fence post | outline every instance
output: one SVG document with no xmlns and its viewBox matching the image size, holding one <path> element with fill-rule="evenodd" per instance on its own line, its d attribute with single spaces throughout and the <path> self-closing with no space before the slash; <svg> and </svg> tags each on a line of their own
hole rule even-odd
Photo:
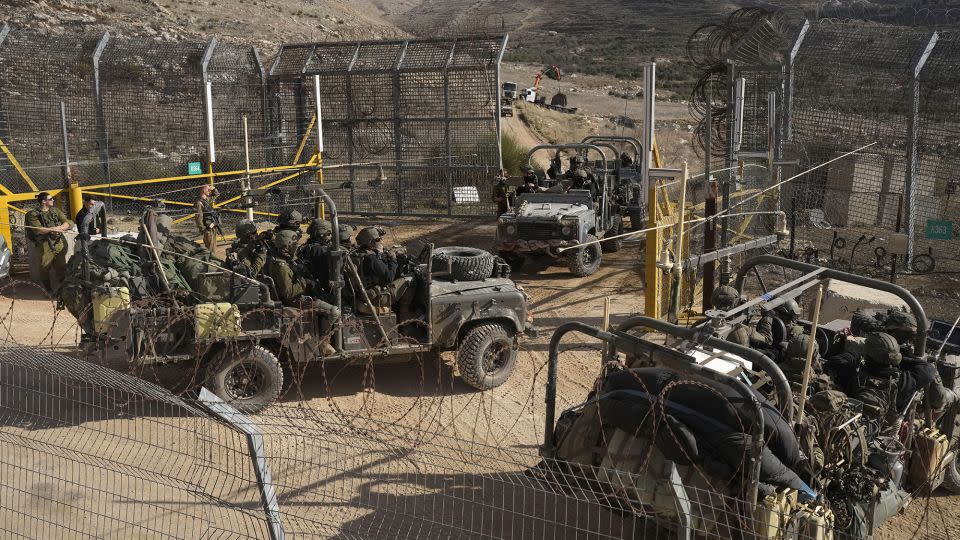
<svg viewBox="0 0 960 540">
<path fill-rule="evenodd" d="M 906 157 L 907 161 L 904 190 L 906 195 L 905 216 L 907 227 L 908 242 L 905 267 L 909 269 L 909 263 L 912 259 L 915 247 L 916 222 L 916 197 L 917 141 L 919 133 L 918 123 L 920 92 L 920 85 L 919 76 L 927 60 L 935 47 L 938 40 L 939 33 L 935 30 L 931 35 L 921 55 L 913 67 L 908 125 Z"/>
<path fill-rule="evenodd" d="M 498 54 L 495 67 L 496 71 L 494 94 L 496 101 L 495 113 L 496 115 L 496 133 L 497 138 L 496 142 L 497 152 L 497 175 L 503 169 L 502 154 L 501 113 L 502 115 L 501 106 L 501 77 L 500 68 L 503 56 L 509 39 L 509 35 L 505 35 L 503 39 L 502 45 Z"/>
<path fill-rule="evenodd" d="M 449 54 L 443 72 L 444 95 L 445 143 L 447 178 L 447 186 L 448 192 L 447 196 L 448 202 L 447 214 L 452 215 L 454 206 L 453 183 L 453 166 L 451 136 L 450 103 L 449 86 L 449 68 L 452 63 L 456 49 L 457 39 L 454 38 L 450 48 Z"/>
<path fill-rule="evenodd" d="M 260 78 L 261 94 L 261 136 L 266 139 L 268 135 L 273 133 L 267 82 L 267 75 L 258 50 L 256 47 L 252 47 L 252 54 L 258 74 Z M 268 149 L 268 147 L 275 148 L 277 145 L 275 140 L 268 145 L 261 146 L 261 159 L 260 166 L 275 166 L 280 162 L 274 155 L 268 155 L 277 151 Z"/>
<path fill-rule="evenodd" d="M 804 20 L 803 24 L 796 40 L 790 52 L 787 65 L 786 90 L 783 111 L 784 116 L 783 125 L 784 138 L 791 141 L 792 135 L 792 113 L 794 82 L 794 63 L 802 44 L 811 25 L 810 20 Z"/>
<path fill-rule="evenodd" d="M 97 137 L 99 149 L 99 157 L 104 177 L 108 184 L 112 184 L 111 177 L 109 159 L 109 140 L 108 140 L 101 88 L 99 67 L 100 59 L 110 39 L 110 34 L 107 30 L 103 35 L 98 43 L 92 56 L 94 87 L 94 99 Z M 113 207 L 112 202 L 113 198 L 110 196 L 110 207 Z M 108 192 L 112 194 L 112 187 L 108 187 Z"/>
<path fill-rule="evenodd" d="M 251 460 L 256 476 L 262 504 L 265 514 L 265 519 L 271 540 L 284 540 L 285 534 L 280 517 L 280 511 L 266 455 L 262 433 L 256 424 L 211 392 L 205 388 L 201 388 L 198 401 L 209 411 L 246 436 Z"/>
<path fill-rule="evenodd" d="M 398 54 L 393 71 L 393 95 L 392 93 L 393 104 L 395 167 L 395 172 L 397 183 L 397 213 L 403 216 L 404 212 L 403 181 L 403 164 L 401 118 L 401 98 L 402 88 L 400 70 L 405 57 L 409 41 L 404 41 Z"/>
<path fill-rule="evenodd" d="M 355 194 L 356 176 L 356 170 L 354 157 L 355 139 L 354 135 L 355 113 L 353 89 L 352 76 L 352 71 L 358 58 L 362 44 L 358 43 L 354 51 L 353 57 L 347 67 L 345 75 L 346 101 L 348 118 L 347 127 L 347 161 L 350 165 L 348 168 L 349 174 L 350 196 L 350 212 L 356 212 Z"/>
<path fill-rule="evenodd" d="M 217 45 L 217 38 L 211 38 L 202 57 L 201 70 L 205 100 L 205 114 L 207 127 L 208 145 L 208 160 L 209 182 L 212 186 L 214 182 L 214 165 L 216 161 L 215 138 L 215 134 L 213 112 L 212 84 L 208 76 L 208 66 Z"/>
</svg>

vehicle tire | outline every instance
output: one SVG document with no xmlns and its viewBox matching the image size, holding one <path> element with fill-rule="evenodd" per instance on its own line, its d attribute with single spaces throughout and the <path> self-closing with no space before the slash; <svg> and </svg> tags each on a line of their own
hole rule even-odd
<svg viewBox="0 0 960 540">
<path fill-rule="evenodd" d="M 960 494 L 960 471 L 957 463 L 958 457 L 955 455 L 952 461 L 945 465 L 945 473 L 942 487 L 948 491 L 955 494 Z"/>
<path fill-rule="evenodd" d="M 483 323 L 468 331 L 461 341 L 457 356 L 457 362 L 461 378 L 469 385 L 480 390 L 486 390 L 501 386 L 510 376 L 515 367 L 517 353 L 515 340 L 511 332 L 500 323 Z"/>
<path fill-rule="evenodd" d="M 608 252 L 612 253 L 617 252 L 623 247 L 623 239 L 618 237 L 618 239 L 602 242 L 601 246 L 603 252 Z M 606 232 L 605 237 L 611 236 L 615 236 L 623 234 L 623 225 L 622 218 L 617 218 L 612 228 Z"/>
<path fill-rule="evenodd" d="M 640 208 L 630 210 L 631 229 L 635 231 L 642 230 L 646 225 L 646 221 L 644 218 L 644 214 Z"/>
<path fill-rule="evenodd" d="M 448 261 L 450 261 L 451 275 L 455 280 L 474 281 L 490 278 L 494 267 L 494 260 L 493 255 L 486 251 L 481 249 L 469 247 L 449 246 L 451 247 L 441 247 L 434 250 L 433 261 L 433 269 L 442 271 L 447 268 Z"/>
<path fill-rule="evenodd" d="M 228 348 L 217 354 L 213 361 L 207 381 L 208 388 L 224 401 L 230 404 L 242 413 L 257 413 L 264 410 L 276 401 L 281 392 L 283 384 L 283 372 L 279 361 L 275 355 L 261 346 L 255 346 L 249 349 L 238 351 Z"/>
<path fill-rule="evenodd" d="M 578 277 L 585 277 L 596 273 L 600 267 L 602 255 L 602 251 L 598 243 L 593 243 L 574 250 L 567 251 L 567 264 L 569 269 L 572 274 Z M 593 235 L 587 235 L 585 241 L 588 242 L 596 242 L 597 238 Z"/>
</svg>

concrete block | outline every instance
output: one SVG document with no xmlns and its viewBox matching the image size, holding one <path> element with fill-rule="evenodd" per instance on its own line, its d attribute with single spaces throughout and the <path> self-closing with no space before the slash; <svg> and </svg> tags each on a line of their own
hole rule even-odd
<svg viewBox="0 0 960 540">
<path fill-rule="evenodd" d="M 825 325 L 837 320 L 849 321 L 856 309 L 884 311 L 891 308 L 907 308 L 906 303 L 898 297 L 893 294 L 835 280 L 827 280 L 821 310 L 820 321 Z M 807 313 L 813 313 L 813 305 Z"/>
</svg>

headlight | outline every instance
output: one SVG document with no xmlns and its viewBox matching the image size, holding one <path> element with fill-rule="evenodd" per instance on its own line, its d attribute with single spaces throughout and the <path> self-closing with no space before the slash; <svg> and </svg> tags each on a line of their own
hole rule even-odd
<svg viewBox="0 0 960 540">
<path fill-rule="evenodd" d="M 563 221 L 561 227 L 561 232 L 563 236 L 568 237 L 576 233 L 578 229 L 578 222 L 575 220 L 571 220 L 567 221 Z"/>
<path fill-rule="evenodd" d="M 506 234 L 511 236 L 515 235 L 517 231 L 517 227 L 515 224 L 511 223 L 506 225 L 504 229 L 506 233 Z"/>
<path fill-rule="evenodd" d="M 564 236 L 568 236 L 570 235 L 572 230 L 570 226 L 564 224 L 561 228 L 561 234 Z"/>
</svg>

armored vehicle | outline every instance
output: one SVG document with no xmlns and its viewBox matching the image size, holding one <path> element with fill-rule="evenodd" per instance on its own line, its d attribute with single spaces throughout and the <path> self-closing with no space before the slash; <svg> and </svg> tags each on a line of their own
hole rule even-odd
<svg viewBox="0 0 960 540">
<path fill-rule="evenodd" d="M 519 341 L 524 333 L 534 332 L 526 294 L 509 277 L 509 266 L 486 251 L 471 248 L 426 246 L 414 257 L 404 258 L 405 276 L 415 294 L 406 320 L 398 320 L 398 313 L 391 309 L 393 298 L 371 298 L 360 282 L 355 261 L 341 245 L 335 203 L 318 187 L 298 187 L 321 196 L 334 227 L 329 262 L 330 283 L 324 284 L 341 315 L 330 336 L 320 336 L 318 314 L 312 308 L 312 298 L 303 297 L 299 307 L 283 306 L 278 301 L 271 278 L 261 275 L 250 278 L 227 269 L 224 262 L 207 258 L 205 278 L 225 282 L 223 292 L 189 300 L 175 294 L 137 297 L 134 284 L 122 276 L 107 283 L 90 283 L 88 307 L 74 314 L 89 323 L 85 344 L 87 356 L 101 362 L 122 362 L 140 366 L 176 362 L 200 374 L 199 381 L 243 412 L 259 412 L 279 398 L 283 384 L 283 363 L 295 366 L 313 362 L 365 359 L 380 362 L 403 360 L 417 354 L 455 350 L 462 380 L 481 391 L 502 385 L 514 370 Z M 157 261 L 163 238 L 156 238 L 155 218 L 147 215 L 139 249 Z M 329 339 L 336 352 L 324 356 L 322 344 Z M 145 268 L 153 263 L 145 258 Z M 111 239 L 98 239 L 95 244 Z"/>
<path fill-rule="evenodd" d="M 527 256 L 544 255 L 564 260 L 571 273 L 579 277 L 594 274 L 600 267 L 603 251 L 616 252 L 623 246 L 620 238 L 603 239 L 621 234 L 623 229 L 621 212 L 613 193 L 612 177 L 608 172 L 606 159 L 598 146 L 587 144 L 568 144 L 564 145 L 539 145 L 528 153 L 528 163 L 532 164 L 533 155 L 538 151 L 553 150 L 559 155 L 561 150 L 594 151 L 599 155 L 600 169 L 596 171 L 581 169 L 582 178 L 570 178 L 571 174 L 546 182 L 551 185 L 541 185 L 538 193 L 524 193 L 515 197 L 513 208 L 499 217 L 497 232 L 497 249 L 500 255 L 516 269 Z M 571 189 L 577 179 L 583 189 Z"/>
<path fill-rule="evenodd" d="M 758 265 L 773 265 L 798 277 L 734 308 L 712 311 L 701 326 L 687 328 L 642 316 L 633 316 L 608 332 L 575 321 L 559 326 L 550 343 L 546 395 L 546 428 L 541 453 L 545 461 L 531 472 L 553 482 L 581 489 L 585 486 L 619 502 L 618 506 L 654 519 L 660 526 L 676 531 L 677 537 L 776 538 L 872 538 L 882 524 L 907 506 L 913 494 L 929 492 L 941 486 L 955 492 L 960 486 L 952 440 L 955 433 L 956 405 L 935 417 L 926 391 L 892 398 L 894 418 L 878 420 L 869 413 L 869 404 L 836 389 L 810 386 L 806 396 L 785 371 L 792 367 L 774 348 L 762 351 L 732 343 L 725 338 L 755 306 L 769 312 L 829 278 L 888 292 L 900 298 L 917 322 L 916 351 L 927 351 L 927 320 L 921 306 L 908 291 L 894 285 L 773 256 L 760 256 L 746 261 L 737 274 L 737 289 Z M 595 337 L 605 343 L 598 381 L 584 401 L 556 415 L 556 386 L 562 337 L 573 331 Z M 827 366 L 837 352 L 856 346 L 847 329 L 854 321 L 826 325 L 816 335 Z M 917 360 L 935 364 L 945 386 L 955 391 L 957 363 L 939 349 L 932 355 L 919 354 Z M 809 334 L 812 324 L 801 317 L 796 322 Z M 950 345 L 946 331 L 939 340 Z"/>
</svg>

